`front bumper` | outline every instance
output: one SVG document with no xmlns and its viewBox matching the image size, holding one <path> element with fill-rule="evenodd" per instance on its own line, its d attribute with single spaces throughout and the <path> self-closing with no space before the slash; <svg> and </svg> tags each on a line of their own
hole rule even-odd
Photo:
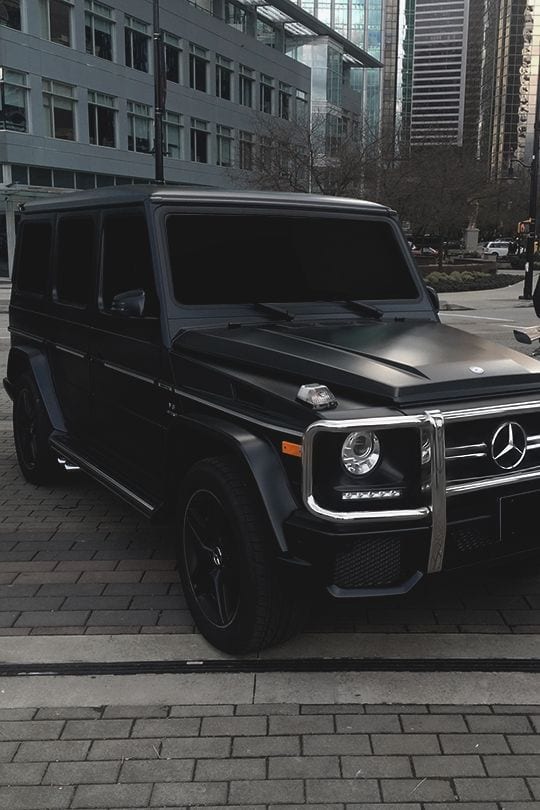
<svg viewBox="0 0 540 810">
<path fill-rule="evenodd" d="M 423 573 L 433 573 L 498 558 L 540 550 L 540 534 L 537 517 L 540 500 L 540 466 L 515 470 L 472 480 L 447 481 L 446 427 L 453 422 L 492 418 L 503 420 L 537 412 L 540 418 L 540 401 L 528 401 L 444 412 L 430 411 L 415 415 L 343 421 L 318 421 L 307 429 L 303 447 L 303 498 L 306 510 L 291 517 L 286 527 L 286 534 L 292 554 L 307 561 L 334 596 L 365 596 L 401 593 L 413 587 Z M 319 431 L 347 432 L 355 430 L 378 430 L 412 426 L 419 430 L 422 445 L 430 450 L 422 454 L 422 490 L 425 500 L 419 508 L 372 511 L 333 512 L 317 503 L 312 479 L 314 438 Z"/>
</svg>

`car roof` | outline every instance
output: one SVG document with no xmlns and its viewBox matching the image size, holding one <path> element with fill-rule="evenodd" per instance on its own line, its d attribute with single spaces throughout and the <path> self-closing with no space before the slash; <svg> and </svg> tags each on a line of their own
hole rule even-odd
<svg viewBox="0 0 540 810">
<path fill-rule="evenodd" d="M 221 203 L 269 206 L 343 208 L 354 208 L 357 212 L 384 213 L 394 213 L 388 207 L 377 203 L 361 200 L 303 193 L 244 191 L 232 191 L 225 189 L 208 189 L 197 187 L 181 187 L 157 185 L 128 185 L 81 192 L 68 192 L 64 194 L 23 204 L 21 210 L 31 213 L 70 210 L 80 208 L 116 206 L 148 202 L 158 204 L 204 204 Z"/>
</svg>

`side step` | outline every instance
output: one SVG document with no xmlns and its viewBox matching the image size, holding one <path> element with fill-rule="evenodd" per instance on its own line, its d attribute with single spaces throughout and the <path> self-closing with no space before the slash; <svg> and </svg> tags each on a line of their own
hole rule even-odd
<svg viewBox="0 0 540 810">
<path fill-rule="evenodd" d="M 66 468 L 79 468 L 143 514 L 148 518 L 153 518 L 163 506 L 163 501 L 156 498 L 134 488 L 132 484 L 105 470 L 100 459 L 94 458 L 85 451 L 80 450 L 65 434 L 53 432 L 49 440 L 50 445 L 54 452 L 58 454 Z"/>
</svg>

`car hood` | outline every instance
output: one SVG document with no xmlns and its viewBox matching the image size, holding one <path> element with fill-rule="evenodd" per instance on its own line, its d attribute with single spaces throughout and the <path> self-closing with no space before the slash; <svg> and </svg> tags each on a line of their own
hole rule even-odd
<svg viewBox="0 0 540 810">
<path fill-rule="evenodd" d="M 485 396 L 495 394 L 521 394 L 531 390 L 540 390 L 540 363 L 530 357 L 462 331 L 436 322 L 413 322 L 371 321 L 360 323 L 338 322 L 311 324 L 293 323 L 230 328 L 189 329 L 174 340 L 173 352 L 231 371 L 236 367 L 281 378 L 294 376 L 298 383 L 315 382 L 346 389 L 376 401 L 405 405 Z"/>
</svg>

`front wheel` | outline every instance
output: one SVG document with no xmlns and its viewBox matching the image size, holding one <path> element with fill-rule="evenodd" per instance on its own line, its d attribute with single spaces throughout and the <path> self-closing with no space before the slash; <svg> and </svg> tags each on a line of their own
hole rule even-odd
<svg viewBox="0 0 540 810">
<path fill-rule="evenodd" d="M 212 458 L 198 462 L 188 473 L 182 484 L 178 515 L 179 540 L 179 568 L 186 599 L 199 630 L 213 645 L 230 654 L 237 654 L 260 650 L 284 640 L 299 630 L 307 618 L 308 599 L 304 593 L 294 590 L 279 577 L 276 563 L 259 503 L 250 481 L 239 464 L 231 458 Z"/>
</svg>

